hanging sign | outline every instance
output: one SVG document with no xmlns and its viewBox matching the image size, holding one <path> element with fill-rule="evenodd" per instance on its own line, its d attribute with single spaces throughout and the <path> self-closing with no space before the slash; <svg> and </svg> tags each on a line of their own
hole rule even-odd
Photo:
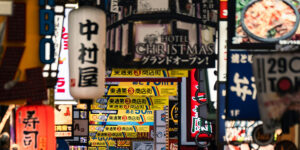
<svg viewBox="0 0 300 150">
<path fill-rule="evenodd" d="M 257 101 L 257 89 L 255 83 L 255 79 L 251 68 L 252 66 L 252 55 L 245 51 L 234 51 L 230 50 L 228 56 L 228 82 L 227 102 L 226 115 L 227 119 L 248 120 L 259 120 L 260 118 Z"/>
<path fill-rule="evenodd" d="M 70 12 L 69 21 L 69 59 L 70 81 L 70 92 L 73 97 L 79 99 L 89 99 L 98 98 L 104 95 L 105 71 L 105 59 L 106 17 L 105 13 L 101 10 L 93 7 L 85 6 Z"/>
<path fill-rule="evenodd" d="M 56 149 L 56 142 L 54 124 L 54 111 L 52 107 L 51 106 L 41 105 L 30 105 L 28 106 L 23 106 L 18 109 L 16 113 L 16 143 L 18 144 L 19 148 L 19 149 L 26 150 L 34 150 L 47 149 L 52 150 Z"/>
<path fill-rule="evenodd" d="M 299 99 L 300 95 L 299 88 L 299 83 L 300 79 L 299 77 L 300 71 L 299 67 L 300 59 L 300 53 L 274 53 L 272 54 L 266 54 L 254 55 L 253 68 L 254 73 L 258 90 L 258 101 L 260 110 L 260 114 L 262 119 L 264 123 L 264 128 L 266 132 L 270 132 L 281 125 L 282 123 L 287 126 L 290 126 L 299 121 L 300 110 Z M 287 115 L 288 117 L 284 117 Z M 287 119 L 290 118 L 291 120 Z"/>
</svg>

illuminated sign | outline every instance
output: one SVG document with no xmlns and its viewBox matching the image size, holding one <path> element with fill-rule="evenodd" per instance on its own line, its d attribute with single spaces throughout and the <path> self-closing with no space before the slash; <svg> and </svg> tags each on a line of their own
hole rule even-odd
<svg viewBox="0 0 300 150">
<path fill-rule="evenodd" d="M 109 86 L 107 89 L 106 96 L 177 96 L 177 86 L 140 86 L 136 85 L 138 86 Z"/>
<path fill-rule="evenodd" d="M 28 149 L 32 150 L 49 149 L 56 149 L 56 144 L 54 124 L 54 111 L 52 107 L 51 106 L 41 105 L 32 105 L 28 106 L 23 106 L 18 109 L 16 113 L 16 143 L 18 144 L 19 148 L 23 150 Z"/>
<path fill-rule="evenodd" d="M 110 72 L 109 77 L 145 77 L 149 78 L 147 77 L 187 77 L 188 75 L 188 70 L 176 69 L 169 70 L 165 69 L 112 69 L 111 74 Z"/>
<path fill-rule="evenodd" d="M 300 45 L 299 28 L 299 11 L 297 8 L 299 5 L 299 3 L 295 3 L 288 1 L 279 1 L 273 0 L 269 1 L 265 0 L 259 1 L 254 1 L 248 0 L 244 1 L 240 0 L 229 0 L 228 3 L 233 5 L 228 5 L 228 16 L 234 16 L 229 18 L 229 43 L 230 48 L 243 48 L 247 49 L 252 48 L 263 49 L 267 48 L 274 49 L 276 43 L 287 45 L 291 44 Z M 279 22 L 273 21 L 273 16 L 275 16 Z M 267 1 L 270 5 L 264 5 Z M 261 14 L 257 16 L 251 14 Z M 281 7 L 272 7 L 275 5 Z M 288 18 L 284 17 L 288 15 Z M 260 8 L 265 7 L 262 9 Z"/>
<path fill-rule="evenodd" d="M 74 100 L 70 93 L 69 68 L 68 43 L 68 20 L 69 12 L 73 9 L 68 8 L 66 9 L 65 10 L 65 17 L 63 22 L 62 37 L 60 41 L 62 43 L 60 49 L 59 61 L 58 62 L 59 64 L 58 68 L 57 83 L 55 87 L 55 98 L 56 102 L 62 100 Z"/>
<path fill-rule="evenodd" d="M 54 110 L 55 118 L 55 136 L 58 137 L 70 137 L 72 136 L 72 132 L 73 114 L 73 106 L 71 105 L 55 105 L 55 112 Z"/>
<path fill-rule="evenodd" d="M 69 17 L 69 44 L 68 42 L 69 50 L 69 60 L 70 92 L 73 97 L 77 99 L 89 99 L 98 98 L 104 95 L 105 86 L 104 88 L 105 81 L 106 55 L 105 45 L 106 37 L 106 16 L 103 10 L 93 7 L 89 6 L 85 6 L 78 9 L 71 10 Z"/>
<path fill-rule="evenodd" d="M 197 136 L 196 135 L 200 132 L 203 132 L 212 133 L 212 126 L 211 122 L 208 121 L 201 118 L 200 117 L 198 113 L 198 109 L 199 105 L 200 105 L 196 99 L 196 96 L 197 96 L 200 101 L 204 102 L 206 101 L 205 94 L 206 93 L 198 93 L 198 95 L 196 95 L 196 90 L 197 91 L 200 90 L 198 86 L 198 83 L 195 77 L 196 69 L 192 69 L 194 70 L 191 70 L 191 85 L 190 91 L 191 93 L 191 97 L 190 102 L 191 100 L 190 106 L 191 118 L 191 130 L 190 130 L 192 139 L 193 138 Z M 200 134 L 199 137 L 210 137 L 211 135 L 202 133 L 204 134 Z"/>
<path fill-rule="evenodd" d="M 72 121 L 73 117 L 73 106 L 71 105 L 56 105 L 55 108 L 55 124 L 58 125 L 71 125 L 73 120 Z"/>
<path fill-rule="evenodd" d="M 110 97 L 97 99 L 91 106 L 91 109 L 110 110 L 163 110 L 165 106 L 169 105 L 168 104 L 169 98 L 168 96 L 161 97 L 163 96 L 159 97 Z"/>
</svg>

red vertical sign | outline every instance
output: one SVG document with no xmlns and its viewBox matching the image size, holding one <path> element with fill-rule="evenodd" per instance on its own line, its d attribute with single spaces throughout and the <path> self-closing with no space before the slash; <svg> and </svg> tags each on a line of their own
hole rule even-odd
<svg viewBox="0 0 300 150">
<path fill-rule="evenodd" d="M 225 0 L 221 0 L 220 3 L 220 19 L 227 19 L 228 13 L 227 2 L 229 1 Z"/>
<path fill-rule="evenodd" d="M 203 119 L 199 118 L 197 108 L 200 105 L 195 98 L 196 96 L 195 94 L 198 89 L 198 82 L 195 78 L 195 75 L 196 69 L 192 69 L 194 70 L 191 70 L 191 81 L 190 79 L 191 85 L 191 91 L 190 89 L 191 95 L 191 137 L 194 139 L 199 132 L 200 131 L 205 131 L 211 133 L 212 133 L 212 127 L 211 123 Z M 198 96 L 199 100 L 204 102 L 206 101 L 205 94 L 206 93 L 198 93 L 197 98 Z M 211 136 L 212 135 L 205 134 L 201 134 L 200 133 L 199 138 L 210 138 Z"/>
<path fill-rule="evenodd" d="M 41 105 L 31 105 L 29 106 L 23 106 L 18 109 L 16 115 L 16 141 L 18 145 L 20 150 L 56 150 L 56 142 L 54 124 L 54 110 L 51 106 Z"/>
</svg>

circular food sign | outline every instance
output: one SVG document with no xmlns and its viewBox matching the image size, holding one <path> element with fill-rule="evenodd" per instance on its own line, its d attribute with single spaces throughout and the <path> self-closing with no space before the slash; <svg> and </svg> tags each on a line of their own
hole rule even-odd
<svg viewBox="0 0 300 150">
<path fill-rule="evenodd" d="M 252 131 L 253 142 L 261 146 L 264 146 L 272 143 L 274 138 L 274 134 L 273 133 L 271 134 L 267 134 L 263 132 L 263 125 L 258 125 L 258 126 L 254 128 L 253 133 Z"/>
</svg>

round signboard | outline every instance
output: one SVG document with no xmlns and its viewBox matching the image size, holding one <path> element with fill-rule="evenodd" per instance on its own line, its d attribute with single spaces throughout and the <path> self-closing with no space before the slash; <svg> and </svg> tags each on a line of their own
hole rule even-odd
<svg viewBox="0 0 300 150">
<path fill-rule="evenodd" d="M 274 138 L 274 134 L 273 133 L 271 134 L 265 134 L 263 131 L 263 125 L 258 125 L 258 126 L 254 128 L 253 133 L 252 131 L 253 142 L 261 146 L 264 146 L 272 143 Z"/>
</svg>

